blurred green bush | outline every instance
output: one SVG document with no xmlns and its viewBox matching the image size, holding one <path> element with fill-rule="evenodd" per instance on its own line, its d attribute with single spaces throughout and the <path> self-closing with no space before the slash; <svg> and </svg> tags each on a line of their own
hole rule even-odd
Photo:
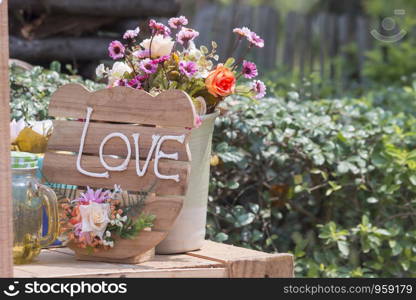
<svg viewBox="0 0 416 300">
<path fill-rule="evenodd" d="M 394 277 L 415 276 L 416 272 L 416 84 L 411 75 L 393 85 L 375 85 L 370 88 L 355 89 L 344 93 L 350 96 L 333 100 L 333 86 L 323 83 L 314 73 L 306 79 L 296 84 L 282 76 L 268 81 L 269 94 L 277 97 L 262 100 L 256 105 L 246 99 L 227 99 L 229 113 L 218 118 L 215 129 L 211 175 L 207 237 L 213 240 L 269 252 L 292 252 L 296 257 L 296 276 L 323 277 Z M 50 70 L 38 66 L 27 72 L 15 66 L 11 67 L 11 117 L 41 120 L 46 118 L 50 96 L 60 85 L 72 82 L 82 83 L 92 90 L 104 87 L 91 81 L 84 81 L 79 76 L 62 74 L 59 63 L 53 63 Z"/>
<path fill-rule="evenodd" d="M 214 153 L 219 159 L 219 163 L 211 168 L 211 180 L 207 236 L 213 240 L 271 252 L 293 251 L 296 259 L 296 275 L 318 277 L 381 277 L 414 276 L 416 271 L 416 152 L 415 85 L 403 87 L 381 88 L 370 91 L 360 98 L 351 98 L 308 101 L 304 100 L 304 89 L 290 91 L 286 95 L 262 100 L 257 106 L 244 99 L 229 102 L 229 113 L 217 120 L 214 139 Z"/>
<path fill-rule="evenodd" d="M 48 107 L 51 95 L 62 85 L 70 83 L 79 83 L 85 85 L 88 89 L 93 90 L 103 87 L 104 85 L 96 83 L 90 80 L 83 80 L 80 76 L 73 74 L 65 74 L 61 72 L 61 64 L 58 62 L 52 62 L 49 70 L 39 66 L 34 67 L 30 70 L 26 70 L 16 65 L 10 66 L 10 78 L 11 96 L 10 94 L 11 117 L 17 120 L 23 118 L 26 120 L 43 120 L 48 118 Z M 68 71 L 74 73 L 70 66 L 67 66 Z"/>
</svg>

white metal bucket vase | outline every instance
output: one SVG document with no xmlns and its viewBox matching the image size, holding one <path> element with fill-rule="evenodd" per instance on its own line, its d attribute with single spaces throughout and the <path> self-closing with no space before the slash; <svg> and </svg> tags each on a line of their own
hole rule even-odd
<svg viewBox="0 0 416 300">
<path fill-rule="evenodd" d="M 191 174 L 187 192 L 185 198 L 181 212 L 167 236 L 156 248 L 157 254 L 167 254 L 180 253 L 200 249 L 205 238 L 205 231 L 207 211 L 210 170 L 210 165 L 212 138 L 215 120 L 218 115 L 217 112 L 202 117 L 202 125 L 196 129 L 192 129 L 190 143 L 191 159 Z"/>
</svg>

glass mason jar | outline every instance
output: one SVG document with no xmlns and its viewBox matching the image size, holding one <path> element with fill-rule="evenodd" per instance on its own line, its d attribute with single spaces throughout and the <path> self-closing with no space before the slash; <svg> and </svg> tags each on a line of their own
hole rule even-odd
<svg viewBox="0 0 416 300">
<path fill-rule="evenodd" d="M 46 247 L 55 241 L 59 233 L 59 226 L 57 197 L 53 190 L 46 186 L 39 183 L 36 177 L 37 163 L 38 159 L 36 155 L 30 153 L 20 152 L 11 152 L 12 172 L 12 187 L 13 209 L 13 230 L 14 234 L 13 251 L 14 264 L 22 264 L 30 262 L 39 255 L 41 248 Z M 42 207 L 45 206 L 48 216 L 48 234 L 42 237 Z"/>
</svg>

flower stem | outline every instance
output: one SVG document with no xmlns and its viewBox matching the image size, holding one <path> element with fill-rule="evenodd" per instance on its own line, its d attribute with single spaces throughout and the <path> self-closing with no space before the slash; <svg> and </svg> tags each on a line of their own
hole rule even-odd
<svg viewBox="0 0 416 300">
<path fill-rule="evenodd" d="M 152 53 L 151 52 L 153 39 L 154 39 L 155 34 L 152 34 L 149 46 L 149 58 L 152 58 Z"/>
<path fill-rule="evenodd" d="M 246 50 L 239 59 L 233 66 L 232 69 L 233 69 L 242 63 L 249 51 L 252 47 L 252 44 L 250 44 L 246 49 Z"/>
</svg>

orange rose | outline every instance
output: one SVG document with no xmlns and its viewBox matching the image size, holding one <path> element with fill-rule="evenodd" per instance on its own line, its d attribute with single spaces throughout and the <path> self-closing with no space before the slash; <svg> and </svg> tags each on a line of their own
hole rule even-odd
<svg viewBox="0 0 416 300">
<path fill-rule="evenodd" d="M 219 64 L 216 69 L 210 72 L 205 81 L 205 84 L 208 91 L 211 94 L 215 97 L 224 97 L 234 93 L 236 79 L 233 72 L 228 69 L 221 64 Z"/>
</svg>

